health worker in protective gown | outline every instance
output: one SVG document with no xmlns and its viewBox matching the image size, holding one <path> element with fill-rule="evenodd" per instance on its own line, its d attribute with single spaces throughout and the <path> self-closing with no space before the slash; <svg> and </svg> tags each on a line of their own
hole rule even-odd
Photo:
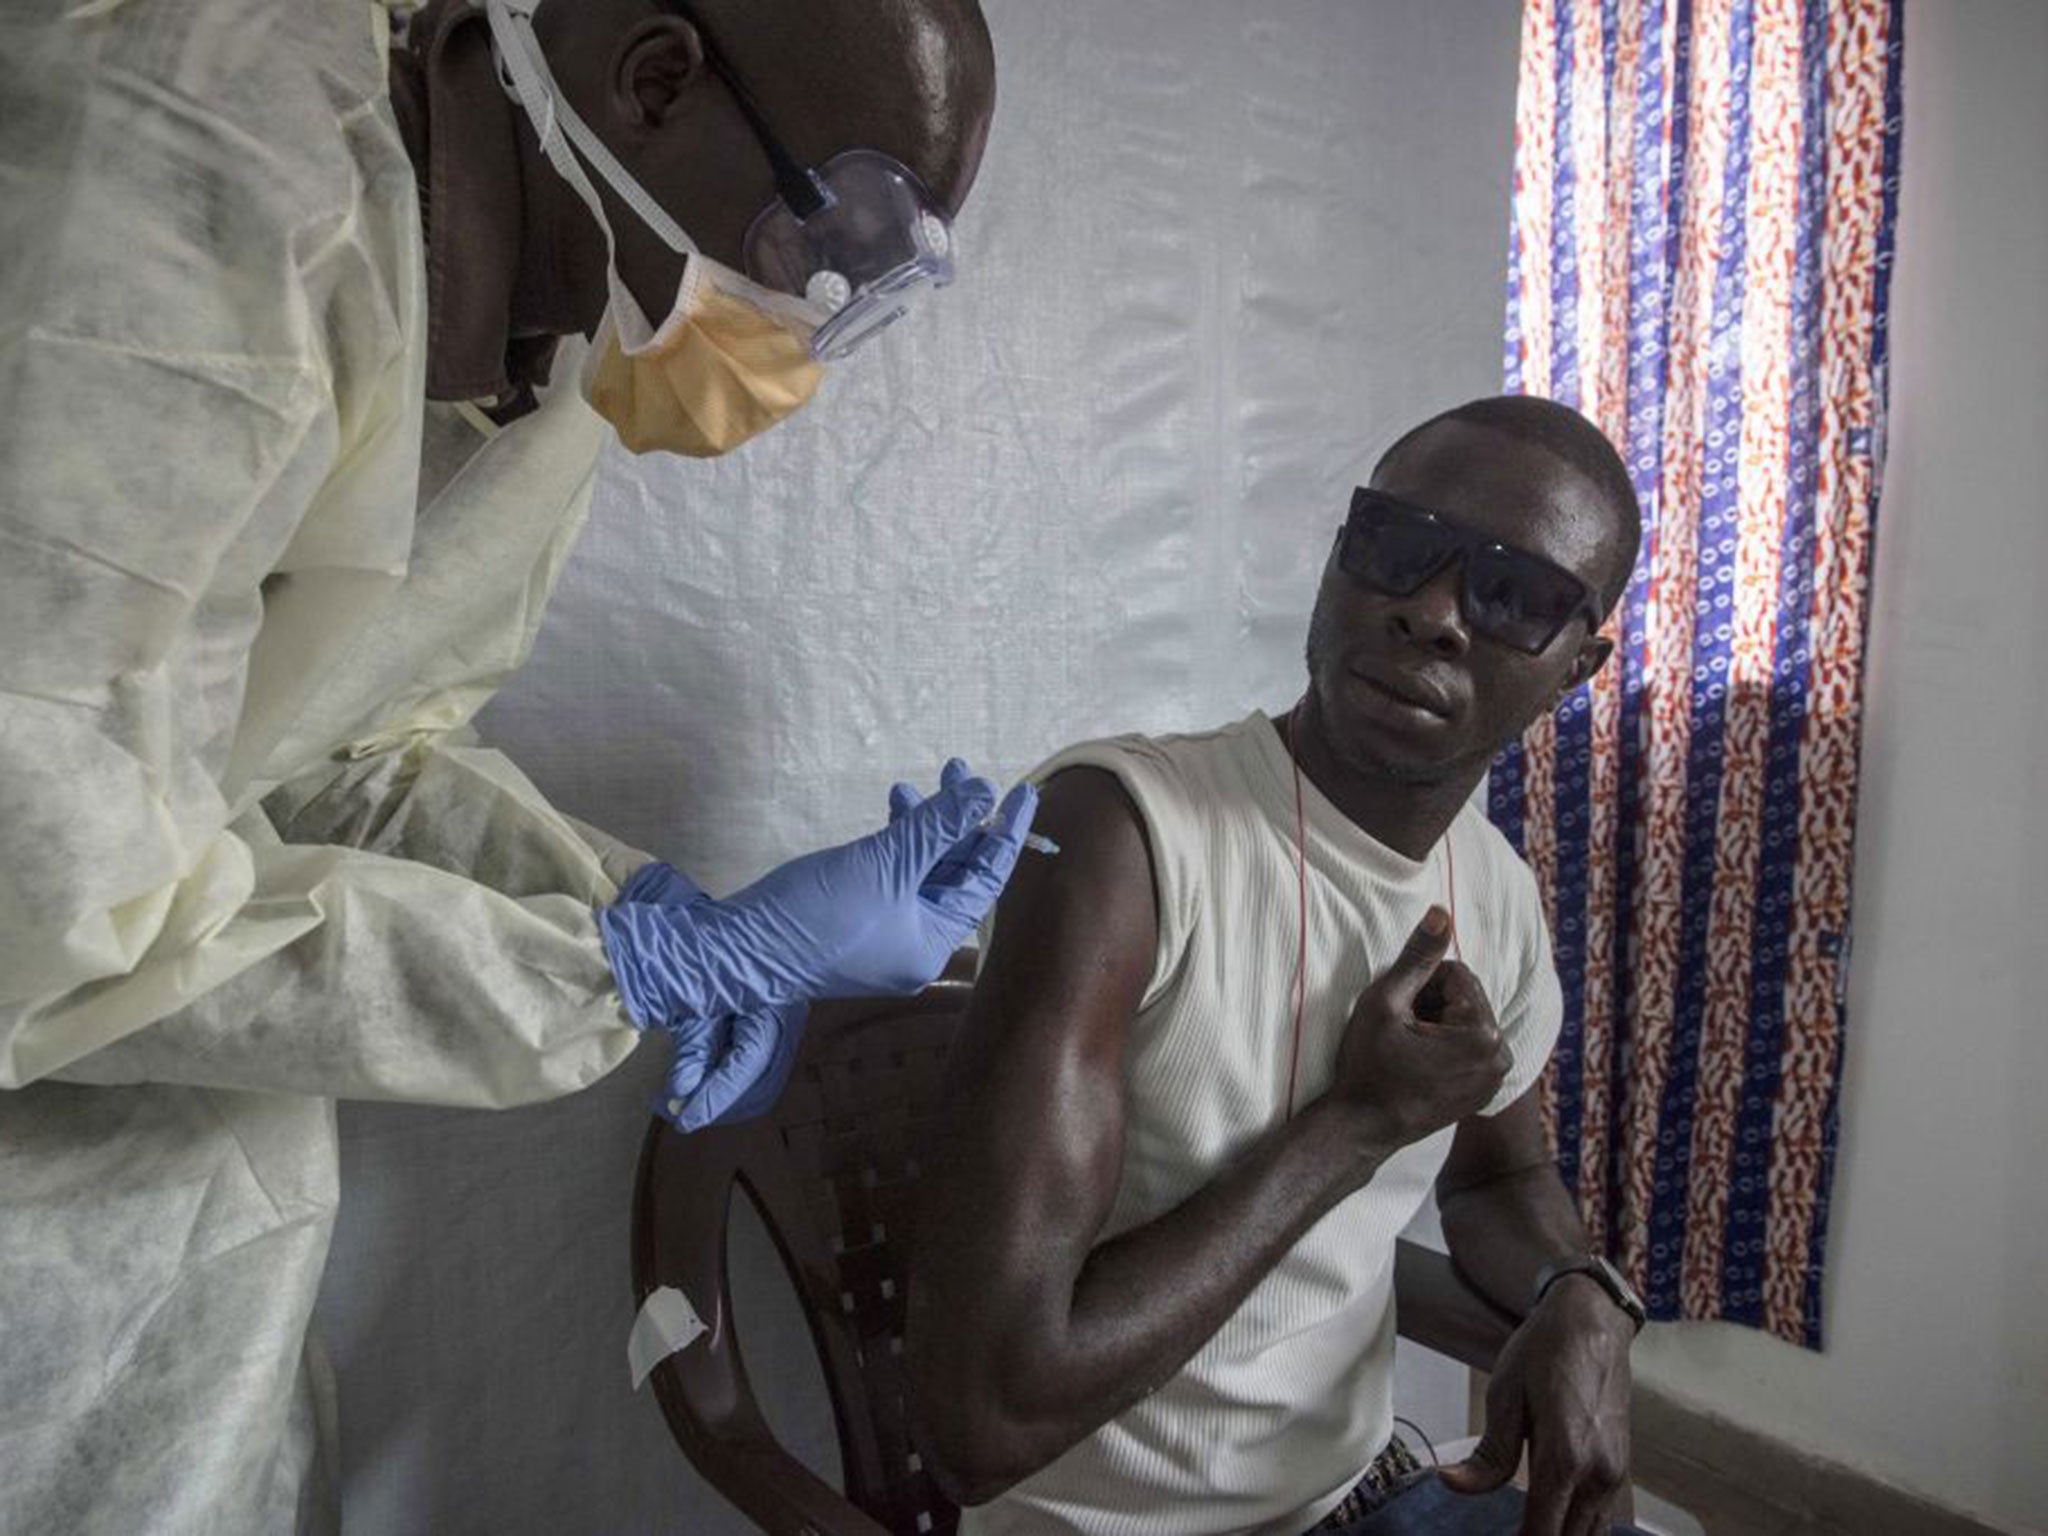
<svg viewBox="0 0 2048 1536">
<path fill-rule="evenodd" d="M 558 813 L 466 724 L 524 657 L 587 506 L 600 445 L 708 456 L 731 450 L 801 407 L 828 368 L 951 277 L 951 218 L 974 179 L 993 103 L 991 43 L 974 0 L 439 0 L 401 27 L 365 0 L 20 0 L 0 14 L 0 1531 L 269 1533 L 331 1525 L 329 1389 L 306 1329 L 337 1205 L 336 1096 L 503 1107 L 575 1092 L 617 1066 L 650 1030 L 674 1053 L 663 1110 L 686 1128 L 766 1108 L 786 1076 L 808 997 L 914 990 L 937 972 L 1007 879 L 1034 807 L 950 763 L 929 800 L 899 786 L 888 826 L 858 842 L 805 857 L 725 900 Z"/>
</svg>

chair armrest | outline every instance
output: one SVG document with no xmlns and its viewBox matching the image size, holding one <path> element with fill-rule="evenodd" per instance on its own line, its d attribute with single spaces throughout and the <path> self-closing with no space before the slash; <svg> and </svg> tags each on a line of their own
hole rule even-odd
<svg viewBox="0 0 2048 1536">
<path fill-rule="evenodd" d="M 1395 1281 L 1397 1328 L 1402 1337 L 1481 1371 L 1491 1371 L 1499 1353 L 1520 1322 L 1493 1304 L 1463 1279 L 1448 1256 L 1405 1238 L 1397 1242 Z"/>
</svg>

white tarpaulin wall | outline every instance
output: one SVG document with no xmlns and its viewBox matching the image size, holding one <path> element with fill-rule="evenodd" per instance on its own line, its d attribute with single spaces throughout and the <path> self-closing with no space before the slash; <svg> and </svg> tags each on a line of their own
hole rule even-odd
<svg viewBox="0 0 2048 1536">
<path fill-rule="evenodd" d="M 725 891 L 789 855 L 878 825 L 893 778 L 930 779 L 950 751 L 1005 779 L 1072 739 L 1118 730 L 1202 728 L 1296 696 L 1306 611 L 1349 490 L 1395 433 L 1429 411 L 1498 388 L 1518 15 L 1516 0 L 987 0 L 1001 89 L 986 166 L 961 223 L 961 281 L 828 381 L 815 405 L 783 428 L 718 464 L 614 458 L 530 664 L 481 723 L 559 804 Z M 652 1046 L 582 1098 L 500 1116 L 344 1106 L 343 1209 L 319 1317 L 340 1383 L 346 1525 L 349 1532 L 719 1533 L 747 1528 L 686 1469 L 649 1395 L 628 1390 L 627 1203 L 659 1061 Z M 792 1304 L 760 1282 L 743 1286 L 741 1334 L 770 1414 L 831 1478 L 831 1426 Z M 766 1272 L 758 1241 L 741 1267 Z"/>
</svg>

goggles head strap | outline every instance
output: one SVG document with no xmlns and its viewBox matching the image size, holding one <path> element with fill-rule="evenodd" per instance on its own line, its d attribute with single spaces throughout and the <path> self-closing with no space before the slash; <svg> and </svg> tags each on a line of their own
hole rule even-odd
<svg viewBox="0 0 2048 1536">
<path fill-rule="evenodd" d="M 730 65 L 715 38 L 696 15 L 687 0 L 667 0 L 670 7 L 697 29 L 705 48 L 706 58 L 730 93 L 769 160 L 778 193 L 801 223 L 832 205 L 833 199 L 816 172 L 800 163 L 772 127 L 766 115 Z"/>
</svg>

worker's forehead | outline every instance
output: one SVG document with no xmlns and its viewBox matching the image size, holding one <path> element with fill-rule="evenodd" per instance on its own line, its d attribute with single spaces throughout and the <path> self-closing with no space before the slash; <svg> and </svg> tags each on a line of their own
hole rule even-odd
<svg viewBox="0 0 2048 1536">
<path fill-rule="evenodd" d="M 725 48 L 798 157 L 818 162 L 846 149 L 865 148 L 886 152 L 912 170 L 942 204 L 957 211 L 975 177 L 993 113 L 995 82 L 993 50 L 978 5 L 966 0 L 838 0 L 822 7 L 784 7 L 772 14 L 742 11 L 719 30 L 733 38 Z"/>
<path fill-rule="evenodd" d="M 1614 546 L 1622 536 L 1619 516 L 1604 492 L 1588 475 L 1540 443 L 1470 423 L 1449 420 L 1425 430 L 1382 465 L 1373 482 L 1380 490 L 1451 516 L 1498 539 L 1530 550 L 1598 585 L 1607 570 Z"/>
</svg>

